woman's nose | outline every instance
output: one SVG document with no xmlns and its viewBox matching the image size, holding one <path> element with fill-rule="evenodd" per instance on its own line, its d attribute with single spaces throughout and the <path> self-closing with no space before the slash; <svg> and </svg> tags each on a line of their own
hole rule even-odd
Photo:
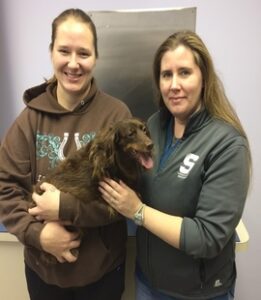
<svg viewBox="0 0 261 300">
<path fill-rule="evenodd" d="M 171 89 L 176 90 L 174 89 L 179 89 L 180 87 L 179 80 L 177 76 L 175 75 L 173 75 L 171 85 Z"/>
<path fill-rule="evenodd" d="M 78 63 L 77 58 L 75 54 L 71 54 L 73 55 L 70 55 L 69 59 L 68 64 L 69 67 L 74 68 L 78 67 Z"/>
</svg>

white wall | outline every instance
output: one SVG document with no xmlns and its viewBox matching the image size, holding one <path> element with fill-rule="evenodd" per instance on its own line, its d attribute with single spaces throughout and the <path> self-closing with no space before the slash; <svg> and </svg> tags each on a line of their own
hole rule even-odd
<svg viewBox="0 0 261 300">
<path fill-rule="evenodd" d="M 100 0 L 93 1 L 81 0 L 46 1 L 26 0 L 21 1 L 13 0 L 0 0 L 0 43 L 0 77 L 1 99 L 0 124 L 0 138 L 23 106 L 22 97 L 23 90 L 41 82 L 43 77 L 49 77 L 51 73 L 48 50 L 51 22 L 56 15 L 66 8 L 77 7 L 87 10 L 140 9 L 147 8 L 197 7 L 197 21 L 196 30 L 205 41 L 214 59 L 219 74 L 225 85 L 228 95 L 235 106 L 249 136 L 252 148 L 254 172 L 252 186 L 246 206 L 243 219 L 250 235 L 250 245 L 247 252 L 239 253 L 237 258 L 238 268 L 237 300 L 259 299 L 261 262 L 259 258 L 261 251 L 261 236 L 258 232 L 261 222 L 258 214 L 261 210 L 261 203 L 258 198 L 261 193 L 261 162 L 258 156 L 261 151 L 261 141 L 258 129 L 261 106 L 259 91 L 261 84 L 260 72 L 261 68 L 261 0 L 210 0 L 188 0 L 184 1 L 166 0 L 134 0 L 130 1 L 112 0 L 108 1 Z"/>
</svg>

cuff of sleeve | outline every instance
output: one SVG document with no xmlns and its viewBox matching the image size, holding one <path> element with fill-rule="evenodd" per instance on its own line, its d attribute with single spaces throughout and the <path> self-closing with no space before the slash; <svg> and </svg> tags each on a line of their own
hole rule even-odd
<svg viewBox="0 0 261 300">
<path fill-rule="evenodd" d="M 40 250 L 43 250 L 40 241 L 40 234 L 44 226 L 44 224 L 40 222 L 34 222 L 36 223 L 32 223 L 28 228 L 25 234 L 25 245 L 30 246 L 32 246 Z"/>
<path fill-rule="evenodd" d="M 185 238 L 185 218 L 183 218 L 183 221 L 181 226 L 180 239 L 180 250 L 185 251 L 186 251 Z"/>
<path fill-rule="evenodd" d="M 64 221 L 68 221 L 73 222 L 75 213 L 75 199 L 73 196 L 68 193 L 61 192 L 60 197 L 60 201 L 59 216 L 59 220 Z"/>
<path fill-rule="evenodd" d="M 204 247 L 203 246 L 204 242 L 203 244 L 198 227 L 199 228 L 195 220 L 192 219 L 184 216 L 181 229 L 180 244 L 180 250 L 186 251 L 185 252 L 189 255 L 191 255 L 195 257 L 202 257 L 206 254 L 203 251 Z"/>
</svg>

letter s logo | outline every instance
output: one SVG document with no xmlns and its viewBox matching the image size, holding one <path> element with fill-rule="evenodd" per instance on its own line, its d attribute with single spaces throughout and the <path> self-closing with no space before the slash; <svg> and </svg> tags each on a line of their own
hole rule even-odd
<svg viewBox="0 0 261 300">
<path fill-rule="evenodd" d="M 180 166 L 179 173 L 183 175 L 184 176 L 188 175 L 192 168 L 194 167 L 195 163 L 199 158 L 199 156 L 191 153 L 189 155 L 188 153 L 183 161 L 183 164 Z"/>
</svg>

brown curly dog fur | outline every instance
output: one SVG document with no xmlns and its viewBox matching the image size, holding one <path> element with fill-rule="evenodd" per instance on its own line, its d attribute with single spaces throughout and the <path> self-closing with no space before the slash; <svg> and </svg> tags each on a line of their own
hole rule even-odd
<svg viewBox="0 0 261 300">
<path fill-rule="evenodd" d="M 43 181 L 53 184 L 57 189 L 71 194 L 82 201 L 101 201 L 106 202 L 102 199 L 98 189 L 99 182 L 106 177 L 124 181 L 131 188 L 136 189 L 138 181 L 142 171 L 147 168 L 151 168 L 151 163 L 153 144 L 150 138 L 149 132 L 144 122 L 136 118 L 124 119 L 105 129 L 100 130 L 92 141 L 82 148 L 74 153 L 63 161 L 56 167 L 49 172 L 35 187 L 35 191 L 41 194 L 40 186 Z M 44 253 L 50 257 L 45 259 L 45 262 L 54 263 L 54 257 L 50 258 L 51 255 Z M 108 205 L 108 212 L 112 215 L 116 212 Z"/>
</svg>

